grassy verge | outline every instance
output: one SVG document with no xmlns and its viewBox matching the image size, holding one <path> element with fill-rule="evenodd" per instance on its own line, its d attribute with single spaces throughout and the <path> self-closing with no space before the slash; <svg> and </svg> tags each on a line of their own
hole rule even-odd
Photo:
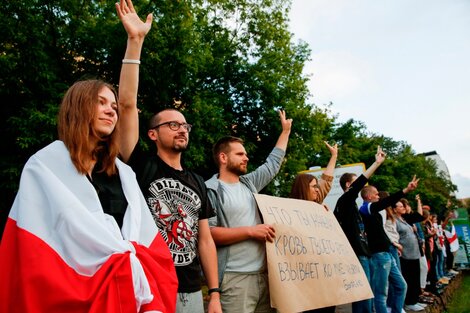
<svg viewBox="0 0 470 313">
<path fill-rule="evenodd" d="M 446 313 L 470 313 L 470 273 L 465 273 L 461 284 L 460 288 L 456 290 L 453 296 L 451 301 L 447 305 L 447 309 Z"/>
</svg>

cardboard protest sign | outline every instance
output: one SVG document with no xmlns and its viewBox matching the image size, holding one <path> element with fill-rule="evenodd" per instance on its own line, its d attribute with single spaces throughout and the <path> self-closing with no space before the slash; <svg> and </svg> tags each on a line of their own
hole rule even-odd
<svg viewBox="0 0 470 313">
<path fill-rule="evenodd" d="M 334 169 L 333 180 L 331 189 L 328 193 L 327 197 L 322 201 L 332 210 L 334 210 L 336 203 L 338 199 L 344 192 L 339 184 L 339 180 L 341 176 L 345 173 L 353 173 L 359 176 L 365 171 L 365 163 L 354 163 L 341 166 Z M 303 173 L 310 174 L 314 176 L 319 179 L 326 168 L 319 168 L 304 171 L 300 172 Z M 357 203 L 359 207 L 362 203 L 362 199 L 358 196 Z"/>
<path fill-rule="evenodd" d="M 266 246 L 271 300 L 271 305 L 276 308 L 282 313 L 303 311 L 323 307 L 348 303 L 373 297 L 368 281 L 358 260 L 347 239 L 332 212 L 327 210 L 322 206 L 310 201 L 282 198 L 256 194 L 255 197 L 263 217 L 264 223 L 274 225 L 276 236 L 274 243 L 267 242 Z"/>
</svg>

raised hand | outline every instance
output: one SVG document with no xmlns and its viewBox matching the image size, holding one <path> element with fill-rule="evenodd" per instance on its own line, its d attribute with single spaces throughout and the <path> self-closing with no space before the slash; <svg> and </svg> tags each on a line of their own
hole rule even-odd
<svg viewBox="0 0 470 313">
<path fill-rule="evenodd" d="M 385 160 L 386 156 L 386 154 L 379 145 L 377 148 L 377 152 L 375 157 L 378 164 L 382 164 Z"/>
<path fill-rule="evenodd" d="M 127 33 L 129 38 L 144 38 L 149 31 L 151 27 L 153 16 L 151 13 L 147 15 L 146 21 L 144 22 L 140 19 L 136 12 L 134 8 L 131 0 L 121 0 L 120 2 L 115 4 L 118 15 Z"/>
<path fill-rule="evenodd" d="M 325 144 L 329 150 L 331 155 L 333 156 L 337 156 L 338 154 L 338 147 L 336 142 L 332 147 L 327 141 L 324 141 Z"/>
<path fill-rule="evenodd" d="M 279 110 L 279 114 L 282 128 L 283 132 L 290 132 L 292 124 L 293 119 L 286 119 L 286 114 L 284 110 Z"/>
<path fill-rule="evenodd" d="M 420 179 L 418 179 L 417 180 L 416 175 L 414 175 L 412 180 L 408 185 L 403 191 L 405 193 L 407 193 L 414 190 L 418 187 L 418 183 Z"/>
</svg>

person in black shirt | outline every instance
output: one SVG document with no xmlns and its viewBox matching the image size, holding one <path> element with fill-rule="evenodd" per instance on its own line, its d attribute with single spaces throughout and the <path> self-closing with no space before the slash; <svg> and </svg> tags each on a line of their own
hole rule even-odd
<svg viewBox="0 0 470 313">
<path fill-rule="evenodd" d="M 342 228 L 362 266 L 365 274 L 370 283 L 370 252 L 367 243 L 367 237 L 364 228 L 364 224 L 358 210 L 356 200 L 361 190 L 378 167 L 384 162 L 386 155 L 379 146 L 375 157 L 376 161 L 359 177 L 352 173 L 346 173 L 341 176 L 340 181 L 340 185 L 345 192 L 338 200 L 336 204 L 334 214 Z M 353 313 L 372 313 L 372 299 L 357 301 L 352 304 L 352 309 Z"/>
<path fill-rule="evenodd" d="M 407 193 L 417 188 L 419 180 L 414 176 L 412 180 L 407 187 L 402 190 L 392 194 L 388 197 L 380 199 L 378 190 L 373 186 L 365 186 L 361 192 L 361 196 L 364 201 L 359 210 L 364 222 L 365 230 L 368 236 L 368 244 L 371 254 L 371 266 L 373 279 L 371 284 L 374 297 L 375 313 L 387 313 L 388 282 L 392 284 L 394 300 L 391 309 L 393 313 L 400 313 L 403 309 L 407 286 L 405 281 L 390 251 L 391 242 L 384 229 L 384 219 L 380 212 L 393 205 Z"/>
<path fill-rule="evenodd" d="M 204 309 L 201 288 L 201 264 L 205 275 L 210 297 L 208 308 L 209 313 L 221 313 L 216 248 L 210 232 L 208 221 L 213 211 L 208 200 L 204 182 L 200 176 L 182 166 L 182 153 L 188 145 L 191 128 L 182 113 L 174 109 L 166 109 L 154 115 L 149 124 L 147 135 L 155 144 L 158 152 L 147 155 L 142 152 L 138 144 L 139 136 L 139 121 L 137 103 L 137 97 L 140 55 L 146 33 L 142 22 L 141 28 L 135 27 L 128 37 L 128 46 L 123 63 L 119 87 L 119 96 L 121 107 L 119 112 L 121 121 L 120 138 L 120 156 L 123 161 L 129 164 L 136 173 L 137 179 L 157 226 L 171 252 L 179 282 L 176 312 L 203 313 Z M 133 8 L 129 0 L 128 10 L 132 14 Z"/>
</svg>

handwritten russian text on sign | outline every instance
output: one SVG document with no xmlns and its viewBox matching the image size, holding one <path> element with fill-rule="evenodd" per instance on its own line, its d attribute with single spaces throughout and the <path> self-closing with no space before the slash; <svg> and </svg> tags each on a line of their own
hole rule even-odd
<svg viewBox="0 0 470 313">
<path fill-rule="evenodd" d="M 275 241 L 266 245 L 268 263 L 269 283 L 271 298 L 271 305 L 281 312 L 299 312 L 311 309 L 347 303 L 374 297 L 361 266 L 341 228 L 331 211 L 326 211 L 324 207 L 313 202 L 262 195 L 254 195 L 259 207 L 265 223 L 273 225 L 276 232 Z"/>
</svg>

